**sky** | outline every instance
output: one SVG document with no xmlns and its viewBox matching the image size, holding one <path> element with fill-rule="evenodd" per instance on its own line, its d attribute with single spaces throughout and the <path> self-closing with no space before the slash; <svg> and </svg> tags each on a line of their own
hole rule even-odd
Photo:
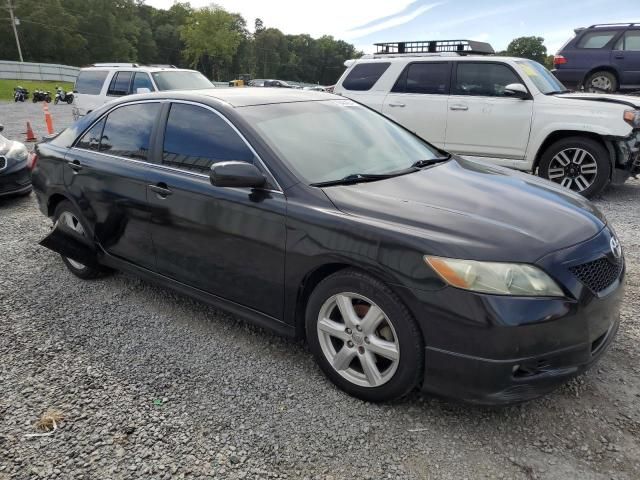
<svg viewBox="0 0 640 480">
<path fill-rule="evenodd" d="M 611 3 L 600 0 L 369 0 L 320 0 L 316 1 L 266 0 L 217 0 L 214 2 L 229 11 L 242 14 L 251 29 L 255 18 L 261 18 L 265 26 L 278 28 L 286 34 L 308 33 L 316 38 L 327 34 L 354 44 L 357 48 L 367 53 L 374 51 L 373 43 L 409 40 L 453 39 L 471 39 L 490 42 L 496 51 L 503 50 L 513 38 L 533 35 L 543 37 L 549 53 L 553 54 L 573 35 L 573 28 L 599 23 L 626 22 L 640 22 L 640 0 L 615 0 L 615 9 L 611 9 Z M 175 0 L 146 0 L 147 4 L 160 8 L 169 8 Z M 192 7 L 210 6 L 211 0 L 190 0 Z"/>
</svg>

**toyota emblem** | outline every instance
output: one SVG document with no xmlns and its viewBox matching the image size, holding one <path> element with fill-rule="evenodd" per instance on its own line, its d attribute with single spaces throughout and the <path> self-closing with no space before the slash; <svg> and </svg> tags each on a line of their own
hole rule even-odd
<svg viewBox="0 0 640 480">
<path fill-rule="evenodd" d="M 619 259 L 622 255 L 622 248 L 620 243 L 616 237 L 612 236 L 611 240 L 610 241 L 610 248 L 614 258 Z"/>
</svg>

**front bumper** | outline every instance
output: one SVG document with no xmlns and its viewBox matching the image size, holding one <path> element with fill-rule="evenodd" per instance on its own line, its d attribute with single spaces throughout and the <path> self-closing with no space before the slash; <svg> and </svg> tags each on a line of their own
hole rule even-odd
<svg viewBox="0 0 640 480">
<path fill-rule="evenodd" d="M 495 405 L 515 403 L 532 399 L 550 392 L 568 379 L 586 370 L 600 358 L 614 339 L 620 322 L 620 305 L 623 297 L 625 268 L 622 260 L 614 281 L 601 291 L 594 293 L 573 274 L 570 269 L 605 257 L 609 260 L 613 255 L 610 245 L 612 234 L 606 227 L 594 238 L 566 249 L 551 253 L 536 262 L 567 290 L 566 298 L 515 297 L 480 294 L 448 287 L 436 292 L 413 292 L 418 298 L 418 305 L 412 307 L 424 335 L 426 345 L 423 390 L 473 403 Z"/>
<path fill-rule="evenodd" d="M 640 172 L 640 129 L 635 129 L 631 135 L 625 138 L 615 140 L 613 143 L 616 155 L 616 168 L 613 173 L 612 182 L 616 184 L 624 183 L 629 176 L 637 176 Z"/>
<path fill-rule="evenodd" d="M 9 165 L 5 170 L 0 171 L 0 197 L 4 196 L 24 194 L 31 190 L 31 179 L 30 174 L 25 161 L 20 164 Z"/>
</svg>

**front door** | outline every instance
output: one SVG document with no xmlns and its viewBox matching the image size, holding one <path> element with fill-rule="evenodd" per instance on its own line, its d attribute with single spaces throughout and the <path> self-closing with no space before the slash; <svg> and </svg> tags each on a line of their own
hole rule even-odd
<svg viewBox="0 0 640 480">
<path fill-rule="evenodd" d="M 158 272 L 180 282 L 277 318 L 282 317 L 285 250 L 285 229 L 286 197 L 280 192 L 266 189 L 222 188 L 212 186 L 209 179 L 210 165 L 222 161 L 236 161 L 257 162 L 254 153 L 225 119 L 207 107 L 184 103 L 172 103 L 169 111 L 162 146 L 162 165 L 154 169 L 148 180 L 148 197 L 152 212 L 152 225 L 151 232 L 156 252 Z"/>
<path fill-rule="evenodd" d="M 534 100 L 509 97 L 505 92 L 505 86 L 515 83 L 524 84 L 521 78 L 507 65 L 501 63 L 481 62 L 457 62 L 454 66 L 451 94 L 448 100 L 448 110 L 445 148 L 450 152 L 470 156 L 489 157 L 495 159 L 502 159 L 496 162 L 508 166 L 513 166 L 513 161 L 524 159 L 531 127 Z"/>
<path fill-rule="evenodd" d="M 155 124 L 161 109 L 161 104 L 157 102 L 145 102 L 118 107 L 92 126 L 67 154 L 64 179 L 67 190 L 93 231 L 94 236 L 105 250 L 110 254 L 147 268 L 155 268 L 155 259 L 149 232 L 150 214 L 146 198 L 146 189 L 149 164 L 152 160 L 151 140 Z"/>
<path fill-rule="evenodd" d="M 447 120 L 447 104 L 449 92 L 451 64 L 447 62 L 415 62 L 407 65 L 391 91 L 384 100 L 383 109 L 384 114 L 431 143 L 440 148 L 444 148 Z"/>
<path fill-rule="evenodd" d="M 640 29 L 627 31 L 620 39 L 612 52 L 612 63 L 616 68 L 620 75 L 620 82 L 623 86 L 636 88 L 640 87 Z"/>
</svg>

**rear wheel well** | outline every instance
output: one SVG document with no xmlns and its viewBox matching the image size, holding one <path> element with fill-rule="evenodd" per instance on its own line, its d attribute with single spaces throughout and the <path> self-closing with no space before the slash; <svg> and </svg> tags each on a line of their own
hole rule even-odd
<svg viewBox="0 0 640 480">
<path fill-rule="evenodd" d="M 64 195 L 60 194 L 54 194 L 49 198 L 47 208 L 47 213 L 49 217 L 53 217 L 56 208 L 59 203 L 67 199 Z"/>
<path fill-rule="evenodd" d="M 608 72 L 614 75 L 619 86 L 620 82 L 620 79 L 618 73 L 615 68 L 612 67 L 607 65 L 602 65 L 604 66 L 597 67 L 592 69 L 585 74 L 580 85 L 583 86 L 588 78 L 595 72 L 604 71 Z"/>
<path fill-rule="evenodd" d="M 538 150 L 532 170 L 532 174 L 536 174 L 539 163 L 544 153 L 552 144 L 561 139 L 569 137 L 583 137 L 591 139 L 600 143 L 609 153 L 613 168 L 613 155 L 612 150 L 608 144 L 603 139 L 600 135 L 591 132 L 567 130 L 565 131 L 557 131 L 550 134 L 544 141 Z"/>
</svg>

